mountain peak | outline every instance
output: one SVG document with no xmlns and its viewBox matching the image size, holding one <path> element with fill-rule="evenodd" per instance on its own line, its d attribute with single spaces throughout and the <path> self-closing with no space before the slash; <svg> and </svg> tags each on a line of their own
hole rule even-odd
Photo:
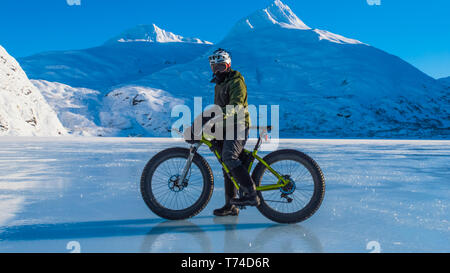
<svg viewBox="0 0 450 273">
<path fill-rule="evenodd" d="M 296 16 L 296 14 L 286 5 L 280 0 L 275 0 L 267 7 L 257 11 L 246 17 L 238 21 L 228 34 L 227 38 L 233 37 L 237 35 L 245 34 L 250 32 L 263 30 L 262 31 L 270 30 L 268 31 L 274 31 L 273 26 L 294 30 L 302 30 L 315 32 L 317 34 L 318 40 L 325 40 L 333 43 L 344 44 L 365 44 L 357 40 L 348 38 L 325 30 L 313 29 L 308 26 Z"/>
<path fill-rule="evenodd" d="M 263 10 L 267 19 L 273 23 L 273 24 L 277 24 L 283 27 L 288 28 L 302 29 L 306 30 L 311 28 L 307 26 L 304 22 L 300 20 L 292 10 L 286 5 L 279 0 L 275 0 L 272 4 Z"/>
<path fill-rule="evenodd" d="M 149 25 L 138 25 L 123 32 L 119 35 L 107 41 L 107 43 L 113 43 L 122 42 L 120 43 L 129 42 L 152 42 L 156 43 L 179 42 L 193 43 L 206 44 L 211 44 L 210 42 L 201 40 L 197 38 L 187 38 L 162 29 L 155 24 Z"/>
<path fill-rule="evenodd" d="M 272 4 L 265 8 L 255 12 L 249 16 L 244 18 L 237 22 L 237 23 L 232 30 L 231 33 L 240 33 L 250 31 L 256 29 L 264 28 L 273 26 L 277 26 L 292 29 L 308 30 L 312 29 L 309 27 L 297 17 L 295 13 L 286 5 L 279 0 L 275 0 Z"/>
</svg>

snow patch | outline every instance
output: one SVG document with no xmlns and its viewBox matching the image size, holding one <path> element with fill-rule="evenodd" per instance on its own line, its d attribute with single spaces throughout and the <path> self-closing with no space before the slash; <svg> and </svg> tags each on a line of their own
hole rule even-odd
<svg viewBox="0 0 450 273">
<path fill-rule="evenodd" d="M 254 28 L 252 24 L 250 23 L 249 19 L 246 19 L 246 23 L 248 24 L 251 29 L 253 29 Z"/>
<path fill-rule="evenodd" d="M 174 97 L 165 91 L 159 89 L 137 86 L 124 86 L 110 92 L 105 98 L 102 112 L 99 114 L 103 125 L 107 127 L 116 129 L 118 134 L 122 136 L 152 136 L 167 135 L 167 131 L 171 124 L 171 119 L 170 115 L 172 107 L 178 104 L 183 104 L 183 101 Z"/>
<path fill-rule="evenodd" d="M 327 40 L 331 42 L 342 44 L 365 44 L 355 39 L 353 39 L 347 38 L 343 36 L 329 32 L 324 30 L 314 29 L 313 31 L 319 34 L 319 40 Z"/>
<path fill-rule="evenodd" d="M 104 128 L 96 124 L 95 121 L 98 120 L 98 113 L 101 103 L 99 97 L 101 93 L 95 90 L 84 88 L 76 88 L 63 84 L 55 82 L 50 82 L 43 80 L 32 80 L 31 82 L 40 90 L 48 102 L 56 112 L 63 125 L 71 135 L 78 136 L 101 136 L 108 135 L 112 132 L 108 128 Z"/>
</svg>

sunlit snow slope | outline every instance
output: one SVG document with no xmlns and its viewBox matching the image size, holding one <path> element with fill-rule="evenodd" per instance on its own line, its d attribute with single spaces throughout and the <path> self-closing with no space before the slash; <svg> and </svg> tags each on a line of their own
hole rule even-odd
<svg viewBox="0 0 450 273">
<path fill-rule="evenodd" d="M 99 91 L 85 88 L 76 88 L 56 82 L 50 82 L 43 80 L 30 80 L 40 91 L 57 114 L 61 122 L 71 135 L 80 136 L 99 136 L 110 135 L 114 133 L 113 129 L 100 126 L 99 112 L 101 111 L 103 97 Z"/>
<path fill-rule="evenodd" d="M 55 112 L 49 105 L 38 89 L 30 82 L 27 76 L 14 58 L 8 54 L 4 48 L 0 45 L 0 136 L 7 135 L 38 136 L 54 136 L 66 134 L 66 131 L 59 120 Z"/>
</svg>

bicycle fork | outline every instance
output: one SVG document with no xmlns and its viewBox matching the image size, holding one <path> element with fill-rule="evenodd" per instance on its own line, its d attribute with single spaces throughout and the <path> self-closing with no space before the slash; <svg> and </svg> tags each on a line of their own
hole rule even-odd
<svg viewBox="0 0 450 273">
<path fill-rule="evenodd" d="M 187 159 L 180 178 L 181 183 L 183 183 L 191 166 L 193 159 L 194 156 L 198 149 L 201 144 L 202 143 L 196 143 L 192 145 L 191 144 L 189 155 Z"/>
</svg>

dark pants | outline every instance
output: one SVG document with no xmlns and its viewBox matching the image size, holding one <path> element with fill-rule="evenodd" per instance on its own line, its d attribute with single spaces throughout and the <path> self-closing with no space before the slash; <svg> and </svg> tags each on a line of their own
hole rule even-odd
<svg viewBox="0 0 450 273">
<path fill-rule="evenodd" d="M 237 139 L 236 137 L 232 140 L 224 140 L 218 141 L 218 149 L 221 156 L 223 162 L 225 163 L 229 170 L 231 170 L 243 163 L 239 160 L 239 156 L 242 152 L 248 138 L 249 129 L 247 128 L 244 133 L 245 139 Z"/>
<path fill-rule="evenodd" d="M 239 166 L 243 163 L 239 159 L 240 154 L 242 153 L 248 137 L 249 130 L 247 128 L 245 131 L 245 138 L 242 140 L 237 139 L 231 140 L 222 140 L 217 142 L 218 146 L 218 151 L 221 156 L 222 160 L 230 171 L 238 166 Z M 225 197 L 227 202 L 236 195 L 237 191 L 233 183 L 224 170 L 223 171 L 224 179 Z"/>
</svg>

